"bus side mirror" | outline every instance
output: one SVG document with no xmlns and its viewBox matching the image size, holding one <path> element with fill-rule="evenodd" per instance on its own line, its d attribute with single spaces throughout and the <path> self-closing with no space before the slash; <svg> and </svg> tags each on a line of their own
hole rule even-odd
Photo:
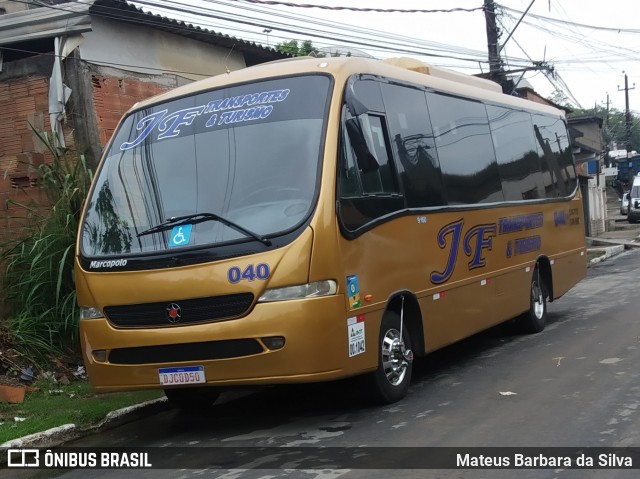
<svg viewBox="0 0 640 479">
<path fill-rule="evenodd" d="M 377 160 L 370 150 L 368 146 L 360 124 L 356 118 L 352 118 L 347 120 L 346 121 L 346 127 L 350 142 L 355 154 L 358 167 L 363 173 L 369 173 L 379 169 L 379 165 Z"/>
</svg>

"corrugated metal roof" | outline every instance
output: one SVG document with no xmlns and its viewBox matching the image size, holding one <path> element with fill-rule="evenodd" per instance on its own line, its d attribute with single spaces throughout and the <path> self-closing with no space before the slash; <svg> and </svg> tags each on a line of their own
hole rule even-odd
<svg viewBox="0 0 640 479">
<path fill-rule="evenodd" d="M 33 9 L 7 14 L 0 16 L 0 46 L 58 36 L 67 33 L 77 33 L 91 30 L 89 11 L 90 4 L 74 2 L 53 6 Z"/>
<path fill-rule="evenodd" d="M 91 16 L 95 15 L 119 21 L 143 25 L 225 48 L 231 48 L 244 54 L 247 66 L 272 60 L 290 57 L 274 49 L 202 28 L 185 22 L 148 12 L 124 0 L 82 0 L 23 11 L 0 16 L 0 46 L 35 40 L 91 30 Z"/>
</svg>

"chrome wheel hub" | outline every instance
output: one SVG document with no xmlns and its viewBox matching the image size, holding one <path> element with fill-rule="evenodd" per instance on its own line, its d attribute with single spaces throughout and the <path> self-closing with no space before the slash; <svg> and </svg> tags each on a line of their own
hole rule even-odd
<svg viewBox="0 0 640 479">
<path fill-rule="evenodd" d="M 404 343 L 401 338 L 399 331 L 390 328 L 386 333 L 382 341 L 381 352 L 382 364 L 385 376 L 391 385 L 396 386 L 402 383 L 405 377 L 409 363 L 413 357 L 411 351 L 406 349 Z"/>
<path fill-rule="evenodd" d="M 533 283 L 532 286 L 533 311 L 536 318 L 541 319 L 544 314 L 544 300 L 542 290 L 537 283 Z"/>
</svg>

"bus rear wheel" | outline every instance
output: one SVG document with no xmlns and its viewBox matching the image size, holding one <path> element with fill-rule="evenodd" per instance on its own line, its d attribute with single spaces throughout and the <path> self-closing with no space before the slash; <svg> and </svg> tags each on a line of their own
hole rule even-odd
<svg viewBox="0 0 640 479">
<path fill-rule="evenodd" d="M 547 316 L 547 290 L 540 273 L 540 268 L 536 264 L 532 278 L 530 292 L 530 305 L 529 310 L 518 318 L 518 324 L 521 330 L 526 333 L 536 333 L 541 332 L 545 328 Z"/>
<path fill-rule="evenodd" d="M 398 401 L 406 395 L 411 381 L 413 354 L 411 350 L 411 344 L 410 337 L 406 322 L 402 325 L 402 335 L 401 331 L 400 318 L 396 313 L 387 312 L 382 320 L 378 344 L 379 352 L 377 369 L 364 377 L 368 398 L 377 404 L 390 404 Z"/>
<path fill-rule="evenodd" d="M 220 395 L 220 391 L 213 387 L 191 387 L 189 388 L 179 388 L 165 389 L 164 392 L 170 404 L 184 410 L 202 410 L 211 408 Z"/>
</svg>

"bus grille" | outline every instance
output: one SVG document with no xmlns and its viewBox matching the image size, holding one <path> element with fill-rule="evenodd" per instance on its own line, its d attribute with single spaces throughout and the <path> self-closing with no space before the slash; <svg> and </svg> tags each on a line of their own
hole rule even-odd
<svg viewBox="0 0 640 479">
<path fill-rule="evenodd" d="M 237 294 L 175 301 L 116 306 L 108 306 L 104 308 L 104 314 L 111 323 L 118 327 L 150 327 L 177 326 L 232 318 L 240 316 L 246 313 L 252 304 L 254 297 L 252 293 L 241 293 Z M 171 320 L 168 312 L 173 304 L 179 307 L 179 315 Z"/>
<path fill-rule="evenodd" d="M 109 362 L 113 364 L 138 364 L 161 363 L 171 363 L 189 361 L 199 361 L 242 357 L 262 353 L 264 348 L 254 339 L 236 339 L 193 343 L 137 347 L 113 349 L 109 355 Z"/>
</svg>

